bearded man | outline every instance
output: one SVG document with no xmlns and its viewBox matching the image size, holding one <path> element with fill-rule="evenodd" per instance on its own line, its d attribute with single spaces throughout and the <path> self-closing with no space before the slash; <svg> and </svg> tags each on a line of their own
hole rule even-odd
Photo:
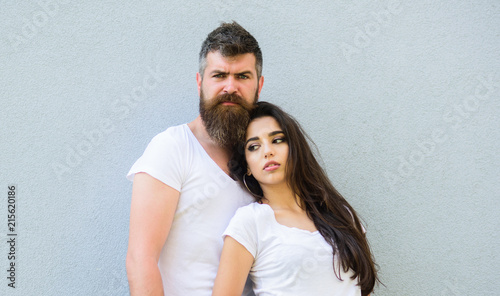
<svg viewBox="0 0 500 296">
<path fill-rule="evenodd" d="M 200 99 L 200 115 L 190 123 L 172 127 L 154 137 L 143 154 L 132 167 L 127 176 L 133 183 L 130 219 L 129 243 L 126 264 L 131 295 L 179 295 L 186 296 L 211 295 L 223 243 L 222 234 L 237 208 L 252 202 L 252 197 L 229 176 L 228 163 L 232 149 L 236 142 L 243 139 L 249 118 L 249 111 L 257 100 L 263 85 L 262 68 L 262 54 L 256 39 L 236 22 L 223 24 L 209 34 L 203 43 L 200 53 L 200 68 L 196 77 Z M 249 286 L 242 295 L 253 295 Z"/>
</svg>

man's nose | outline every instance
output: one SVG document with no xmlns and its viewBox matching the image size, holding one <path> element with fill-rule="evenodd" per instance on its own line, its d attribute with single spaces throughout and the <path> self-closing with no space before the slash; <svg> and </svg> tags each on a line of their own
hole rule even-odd
<svg viewBox="0 0 500 296">
<path fill-rule="evenodd" d="M 230 76 L 226 79 L 225 83 L 224 90 L 225 93 L 232 94 L 236 92 L 237 90 L 237 82 L 234 77 Z"/>
</svg>

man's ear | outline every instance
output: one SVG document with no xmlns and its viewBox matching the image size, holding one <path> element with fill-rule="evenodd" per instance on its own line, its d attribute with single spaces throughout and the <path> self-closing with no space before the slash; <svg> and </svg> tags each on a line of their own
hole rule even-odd
<svg viewBox="0 0 500 296">
<path fill-rule="evenodd" d="M 259 78 L 258 85 L 258 94 L 260 98 L 260 93 L 264 83 L 264 76 L 262 76 Z"/>
<path fill-rule="evenodd" d="M 196 78 L 198 91 L 199 97 L 201 94 L 200 95 L 201 90 L 202 77 L 201 75 L 198 71 L 196 74 Z"/>
</svg>

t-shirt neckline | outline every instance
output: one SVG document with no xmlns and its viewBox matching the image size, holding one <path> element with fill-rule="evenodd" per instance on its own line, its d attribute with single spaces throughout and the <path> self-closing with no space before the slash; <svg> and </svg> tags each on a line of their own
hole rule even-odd
<svg viewBox="0 0 500 296">
<path fill-rule="evenodd" d="M 187 130 L 188 136 L 189 137 L 195 142 L 199 149 L 201 149 L 201 150 L 209 160 L 212 165 L 221 172 L 230 180 L 237 183 L 238 181 L 230 177 L 224 170 L 220 168 L 218 164 L 214 161 L 203 147 L 191 130 L 188 125 L 187 123 L 182 125 L 185 126 L 183 127 Z"/>
<path fill-rule="evenodd" d="M 289 229 L 293 231 L 304 233 L 310 235 L 315 235 L 320 234 L 319 231 L 319 230 L 314 231 L 310 231 L 305 229 L 297 228 L 299 227 L 287 226 L 282 224 L 277 221 L 274 211 L 270 205 L 263 203 L 256 203 L 259 205 L 264 205 L 264 208 L 268 208 L 270 211 L 271 216 L 272 214 L 272 219 L 274 223 L 281 227 L 285 229 Z"/>
</svg>

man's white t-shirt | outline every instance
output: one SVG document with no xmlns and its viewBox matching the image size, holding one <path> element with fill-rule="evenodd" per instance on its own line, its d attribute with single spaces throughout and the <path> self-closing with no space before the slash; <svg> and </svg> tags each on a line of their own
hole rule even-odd
<svg viewBox="0 0 500 296">
<path fill-rule="evenodd" d="M 159 264 L 165 295 L 194 296 L 206 296 L 211 294 L 219 263 L 223 243 L 221 236 L 235 212 L 240 207 L 251 203 L 254 199 L 240 185 L 226 174 L 209 156 L 186 124 L 172 127 L 154 137 L 147 147 L 144 153 L 134 164 L 127 175 L 128 180 L 132 181 L 135 173 L 144 172 L 180 192 L 179 201 L 168 237 L 160 255 Z M 247 289 L 243 295 L 248 295 Z"/>
<path fill-rule="evenodd" d="M 254 291 L 257 296 L 310 296 L 314 295 L 329 296 L 361 296 L 361 291 L 357 279 L 353 280 L 349 278 L 354 274 L 350 269 L 346 274 L 340 267 L 340 274 L 342 281 L 337 278 L 334 272 L 332 248 L 318 231 L 313 232 L 280 224 L 276 221 L 274 212 L 268 204 L 260 204 L 255 202 L 237 210 L 223 236 L 230 236 L 244 246 L 254 257 L 254 262 L 250 271 L 250 277 L 254 283 Z M 339 271 L 337 263 L 335 270 Z"/>
</svg>

